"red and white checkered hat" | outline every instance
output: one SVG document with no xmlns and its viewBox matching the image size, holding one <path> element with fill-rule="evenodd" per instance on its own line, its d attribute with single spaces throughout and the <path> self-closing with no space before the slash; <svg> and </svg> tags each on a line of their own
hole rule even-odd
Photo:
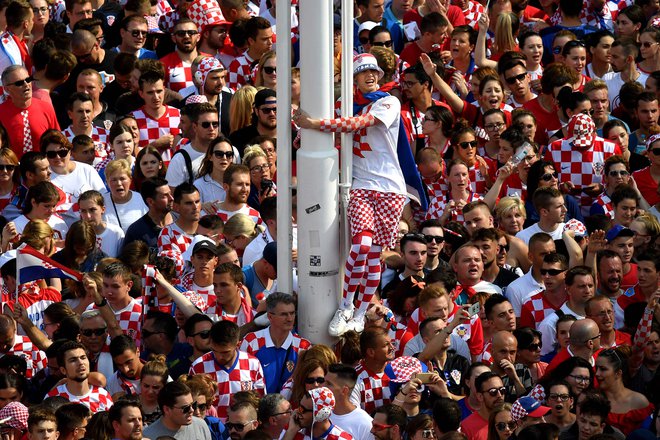
<svg viewBox="0 0 660 440">
<path fill-rule="evenodd" d="M 226 24 L 231 24 L 224 17 L 220 8 L 217 0 L 195 0 L 190 6 L 187 12 L 188 16 L 197 26 L 199 31 L 202 32 L 205 27 Z"/>
<path fill-rule="evenodd" d="M 550 408 L 542 405 L 539 401 L 529 396 L 524 396 L 517 399 L 512 406 L 511 411 L 512 420 L 517 422 L 527 416 L 535 418 L 540 418 L 549 412 Z"/>
<path fill-rule="evenodd" d="M 26 432 L 28 427 L 27 425 L 28 417 L 28 408 L 20 402 L 10 402 L 5 407 L 0 410 L 0 420 L 8 418 L 10 419 L 3 424 L 19 430 Z"/>
<path fill-rule="evenodd" d="M 205 95 L 191 95 L 186 98 L 185 105 L 191 104 L 202 103 L 206 103 L 209 101 L 208 100 Z"/>
<path fill-rule="evenodd" d="M 334 395 L 330 389 L 326 387 L 321 387 L 309 391 L 312 400 L 313 408 L 313 422 L 320 422 L 328 419 L 330 416 L 335 406 L 335 399 Z"/>
<path fill-rule="evenodd" d="M 647 150 L 651 148 L 653 144 L 659 140 L 660 140 L 660 134 L 655 134 L 651 136 L 650 136 L 647 141 L 646 144 L 646 148 Z"/>
<path fill-rule="evenodd" d="M 213 57 L 204 57 L 200 62 L 195 74 L 196 79 L 200 83 L 202 88 L 204 87 L 207 78 L 210 73 L 217 70 L 224 69 L 224 67 L 221 62 L 217 59 Z"/>
<path fill-rule="evenodd" d="M 575 237 L 583 237 L 588 235 L 586 227 L 583 223 L 578 220 L 574 219 L 570 219 L 564 226 L 564 230 L 571 230 L 575 232 Z"/>
<path fill-rule="evenodd" d="M 418 373 L 423 372 L 423 368 L 419 359 L 409 356 L 401 356 L 391 361 L 390 366 L 395 377 L 390 379 L 391 382 L 400 383 L 404 383 L 409 381 Z"/>
<path fill-rule="evenodd" d="M 353 74 L 355 75 L 361 72 L 368 70 L 372 70 L 377 71 L 380 79 L 384 76 L 384 72 L 378 65 L 377 60 L 374 55 L 367 53 L 363 53 L 354 56 L 353 61 Z"/>
<path fill-rule="evenodd" d="M 581 113 L 577 113 L 571 118 L 568 125 L 568 141 L 572 143 L 577 149 L 586 149 L 593 145 L 594 140 L 596 136 L 596 127 L 592 118 L 588 115 Z"/>
</svg>

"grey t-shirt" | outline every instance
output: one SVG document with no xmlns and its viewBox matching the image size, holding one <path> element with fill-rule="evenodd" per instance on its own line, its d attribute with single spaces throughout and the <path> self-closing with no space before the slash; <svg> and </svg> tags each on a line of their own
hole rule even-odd
<svg viewBox="0 0 660 440">
<path fill-rule="evenodd" d="M 155 422 L 147 427 L 143 432 L 143 436 L 152 440 L 156 440 L 159 436 L 170 436 L 175 438 L 178 440 L 212 440 L 210 431 L 206 423 L 203 419 L 197 417 L 193 417 L 192 424 L 181 427 L 178 431 L 174 431 L 167 428 L 162 424 L 162 418 L 160 418 Z"/>
</svg>

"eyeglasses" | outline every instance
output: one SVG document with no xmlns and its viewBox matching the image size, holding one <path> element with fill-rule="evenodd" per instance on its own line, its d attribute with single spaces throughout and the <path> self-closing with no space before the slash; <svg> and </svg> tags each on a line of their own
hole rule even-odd
<svg viewBox="0 0 660 440">
<path fill-rule="evenodd" d="M 33 7 L 32 9 L 35 15 L 44 14 L 46 14 L 48 11 L 48 7 Z"/>
<path fill-rule="evenodd" d="M 221 158 L 226 157 L 224 158 L 230 159 L 234 157 L 234 152 L 232 151 L 225 151 L 215 150 L 214 152 L 213 150 L 213 155 L 217 158 Z"/>
<path fill-rule="evenodd" d="M 153 335 L 159 334 L 163 334 L 166 332 L 162 331 L 150 331 L 146 329 L 142 329 L 141 334 L 142 332 L 143 339 L 145 339 Z"/>
<path fill-rule="evenodd" d="M 410 88 L 419 83 L 418 81 L 402 81 L 401 84 L 401 86 L 406 88 Z"/>
<path fill-rule="evenodd" d="M 562 394 L 552 393 L 548 395 L 548 400 L 563 401 L 561 402 L 569 400 L 570 396 L 569 394 Z"/>
<path fill-rule="evenodd" d="M 471 141 L 461 142 L 458 144 L 462 149 L 474 148 L 477 148 L 478 144 L 479 143 L 475 140 Z"/>
<path fill-rule="evenodd" d="M 558 177 L 558 173 L 556 172 L 552 172 L 554 173 L 546 173 L 541 176 L 540 179 L 546 182 L 548 182 L 552 180 L 553 179 L 557 179 Z"/>
<path fill-rule="evenodd" d="M 290 415 L 293 411 L 292 409 L 288 409 L 288 410 L 282 412 L 276 413 L 271 415 L 271 417 L 275 417 L 281 415 Z"/>
<path fill-rule="evenodd" d="M 325 378 L 323 377 L 309 377 L 305 379 L 305 383 L 310 385 L 317 384 L 324 384 L 325 382 Z"/>
<path fill-rule="evenodd" d="M 262 165 L 257 165 L 253 167 L 250 168 L 250 171 L 253 172 L 260 172 L 266 171 L 270 169 L 270 167 L 268 164 L 264 164 Z"/>
<path fill-rule="evenodd" d="M 498 394 L 504 396 L 506 395 L 506 388 L 504 387 L 500 387 L 502 388 L 492 388 L 482 392 L 483 393 L 487 393 L 492 397 L 494 397 L 498 395 Z"/>
<path fill-rule="evenodd" d="M 394 427 L 396 425 L 385 424 L 381 424 L 374 422 L 372 422 L 372 428 L 378 431 L 380 431 Z"/>
<path fill-rule="evenodd" d="M 47 158 L 52 159 L 56 158 L 58 155 L 61 159 L 65 157 L 69 154 L 70 150 L 68 149 L 59 149 L 61 150 L 53 151 L 48 151 L 45 153 L 47 157 Z"/>
<path fill-rule="evenodd" d="M 193 403 L 180 407 L 173 406 L 173 408 L 179 409 L 180 410 L 184 413 L 186 414 L 192 411 L 197 410 L 198 406 L 197 402 L 193 402 Z"/>
<path fill-rule="evenodd" d="M 505 125 L 504 123 L 493 123 L 495 124 L 491 124 L 485 125 L 485 127 L 484 128 L 489 131 L 498 130 L 506 126 Z"/>
<path fill-rule="evenodd" d="M 83 336 L 87 337 L 98 336 L 96 337 L 106 334 L 107 330 L 107 328 L 103 327 L 105 328 L 87 329 L 81 329 L 80 332 Z"/>
<path fill-rule="evenodd" d="M 214 128 L 218 128 L 219 126 L 219 122 L 217 121 L 203 121 L 205 122 L 201 122 L 200 124 L 202 128 L 207 129 L 211 127 L 211 126 Z"/>
<path fill-rule="evenodd" d="M 498 253 L 501 253 L 508 252 L 510 248 L 510 247 L 507 243 L 506 245 L 498 244 Z"/>
<path fill-rule="evenodd" d="M 618 176 L 625 177 L 630 175 L 630 173 L 626 170 L 621 170 L 619 171 L 613 170 L 608 173 L 608 175 L 611 177 L 620 177 Z"/>
<path fill-rule="evenodd" d="M 393 41 L 391 40 L 386 40 L 388 41 L 380 42 L 375 42 L 371 45 L 374 46 L 384 47 L 391 48 L 393 45 Z"/>
<path fill-rule="evenodd" d="M 582 111 L 581 112 L 581 113 L 586 115 L 593 116 L 593 115 L 595 111 L 592 107 L 592 109 L 586 109 Z"/>
<path fill-rule="evenodd" d="M 658 156 L 656 155 L 660 155 L 660 148 L 654 148 L 650 150 L 652 154 Z"/>
<path fill-rule="evenodd" d="M 498 431 L 502 432 L 506 430 L 512 431 L 516 429 L 517 425 L 518 424 L 514 421 L 509 421 L 511 422 L 499 422 L 495 424 L 495 427 Z"/>
<path fill-rule="evenodd" d="M 27 84 L 29 84 L 34 80 L 31 76 L 27 76 L 29 77 L 10 83 L 6 84 L 6 86 L 12 85 L 13 86 L 17 87 L 21 87 Z"/>
<path fill-rule="evenodd" d="M 360 44 L 363 45 L 368 44 L 369 42 L 369 38 L 367 37 L 360 37 L 359 40 Z"/>
<path fill-rule="evenodd" d="M 299 405 L 298 410 L 299 413 L 302 414 L 313 411 L 313 409 L 309 409 L 304 407 L 303 405 Z"/>
<path fill-rule="evenodd" d="M 0 165 L 0 171 L 8 172 L 12 172 L 17 167 L 14 165 Z"/>
<path fill-rule="evenodd" d="M 275 113 L 277 112 L 277 108 L 275 107 L 261 107 L 259 110 L 267 114 Z"/>
<path fill-rule="evenodd" d="M 582 383 L 586 383 L 590 382 L 590 377 L 586 376 L 574 375 L 569 375 L 569 377 L 571 377 L 577 382 Z"/>
<path fill-rule="evenodd" d="M 425 239 L 427 243 L 429 243 L 434 242 L 438 244 L 443 243 L 445 239 L 444 238 L 443 236 L 427 235 L 425 235 Z"/>
<path fill-rule="evenodd" d="M 515 76 L 507 78 L 505 78 L 505 80 L 508 84 L 513 85 L 517 83 L 515 82 L 522 82 L 527 76 L 527 72 L 526 72 Z"/>
<path fill-rule="evenodd" d="M 148 34 L 148 31 L 144 30 L 136 30 L 138 29 L 130 31 L 130 33 L 132 37 L 137 38 L 145 36 L 145 38 Z"/>
<path fill-rule="evenodd" d="M 542 343 L 535 343 L 531 344 L 525 348 L 523 349 L 527 350 L 532 351 L 537 351 L 541 349 L 542 349 Z"/>
<path fill-rule="evenodd" d="M 191 335 L 192 337 L 199 336 L 203 339 L 208 339 L 210 335 L 210 330 L 204 330 L 199 332 L 198 332 Z"/>
<path fill-rule="evenodd" d="M 182 37 L 189 36 L 191 37 L 199 34 L 200 33 L 196 30 L 179 30 L 173 33 L 177 37 Z"/>
<path fill-rule="evenodd" d="M 653 46 L 654 45 L 659 44 L 656 42 L 642 42 L 640 43 L 642 47 L 649 48 Z"/>
<path fill-rule="evenodd" d="M 567 270 L 557 269 L 540 269 L 540 271 L 541 275 L 545 275 L 556 276 L 566 271 Z"/>
<path fill-rule="evenodd" d="M 601 333 L 599 333 L 599 334 L 584 341 L 585 343 L 590 341 L 594 341 L 593 340 L 601 338 Z"/>
<path fill-rule="evenodd" d="M 263 69 L 264 73 L 271 75 L 275 73 L 276 71 L 276 67 L 268 66 L 264 66 Z"/>
<path fill-rule="evenodd" d="M 230 431 L 233 430 L 237 432 L 242 432 L 246 426 L 250 424 L 255 422 L 255 420 L 252 420 L 242 424 L 236 423 L 228 423 L 230 422 L 225 423 L 225 427 Z"/>
</svg>

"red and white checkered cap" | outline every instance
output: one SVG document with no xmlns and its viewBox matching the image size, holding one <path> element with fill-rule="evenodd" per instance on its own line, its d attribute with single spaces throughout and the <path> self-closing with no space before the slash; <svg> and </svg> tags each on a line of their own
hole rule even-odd
<svg viewBox="0 0 660 440">
<path fill-rule="evenodd" d="M 656 17 L 654 18 L 653 18 L 650 24 L 650 26 L 658 28 L 660 28 L 660 17 Z"/>
<path fill-rule="evenodd" d="M 391 381 L 397 383 L 404 383 L 410 381 L 413 376 L 423 371 L 421 362 L 416 358 L 409 356 L 401 356 L 391 361 L 390 365 L 395 376 Z"/>
<path fill-rule="evenodd" d="M 28 412 L 28 408 L 20 402 L 9 402 L 5 407 L 0 410 L 0 419 L 4 419 L 9 418 L 4 424 L 11 426 L 13 428 L 18 429 L 23 431 L 27 431 Z"/>
<path fill-rule="evenodd" d="M 571 118 L 568 125 L 568 139 L 577 149 L 585 149 L 591 147 L 596 136 L 596 127 L 592 118 L 588 115 L 581 113 L 577 113 Z"/>
<path fill-rule="evenodd" d="M 540 384 L 536 384 L 529 393 L 528 396 L 531 397 L 540 402 L 542 402 L 546 401 L 546 395 L 544 387 Z"/>
<path fill-rule="evenodd" d="M 647 141 L 646 144 L 646 148 L 647 150 L 651 148 L 654 143 L 659 140 L 660 140 L 660 134 L 655 134 L 651 136 L 650 136 Z"/>
<path fill-rule="evenodd" d="M 550 411 L 550 408 L 542 405 L 539 401 L 529 396 L 524 396 L 517 399 L 512 406 L 511 411 L 511 416 L 514 421 L 518 421 L 528 416 L 536 418 L 542 417 Z"/>
<path fill-rule="evenodd" d="M 335 406 L 335 399 L 334 395 L 330 389 L 326 387 L 321 387 L 309 391 L 313 405 L 313 418 L 314 422 L 320 422 L 328 419 L 330 416 Z"/>
<path fill-rule="evenodd" d="M 569 221 L 565 223 L 564 227 L 564 231 L 571 230 L 575 232 L 575 237 L 583 237 L 588 235 L 586 227 L 583 223 L 578 220 L 574 219 L 570 219 Z"/>
<path fill-rule="evenodd" d="M 203 88 L 204 85 L 209 74 L 213 71 L 224 69 L 224 67 L 221 62 L 217 59 L 213 57 L 204 57 L 200 62 L 195 75 L 196 78 Z"/>
<path fill-rule="evenodd" d="M 217 0 L 195 0 L 190 6 L 187 12 L 188 16 L 197 26 L 199 31 L 201 32 L 205 26 L 212 26 L 226 24 L 231 24 L 224 17 L 220 8 Z"/>
<path fill-rule="evenodd" d="M 206 103 L 209 101 L 208 100 L 205 95 L 191 95 L 186 98 L 185 105 L 191 104 L 202 103 Z"/>
<path fill-rule="evenodd" d="M 203 313 L 207 312 L 208 306 L 206 302 L 200 295 L 195 292 L 191 291 L 187 291 L 182 293 L 187 299 L 191 301 L 193 305 L 199 309 Z"/>
</svg>

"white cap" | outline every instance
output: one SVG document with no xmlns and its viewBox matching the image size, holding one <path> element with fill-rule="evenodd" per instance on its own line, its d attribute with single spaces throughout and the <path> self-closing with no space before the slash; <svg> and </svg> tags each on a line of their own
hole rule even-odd
<svg viewBox="0 0 660 440">
<path fill-rule="evenodd" d="M 368 70 L 373 70 L 379 72 L 379 79 L 383 79 L 384 73 L 382 69 L 378 66 L 376 58 L 372 54 L 366 53 L 362 53 L 354 56 L 353 61 L 353 74 L 355 75 L 361 72 Z"/>
<path fill-rule="evenodd" d="M 375 27 L 379 25 L 379 23 L 371 21 L 366 21 L 360 25 L 358 30 L 358 34 L 365 30 L 370 31 Z"/>
<path fill-rule="evenodd" d="M 14 248 L 14 250 L 10 250 L 0 255 L 0 268 L 1 268 L 9 261 L 17 257 L 17 252 Z"/>
</svg>

